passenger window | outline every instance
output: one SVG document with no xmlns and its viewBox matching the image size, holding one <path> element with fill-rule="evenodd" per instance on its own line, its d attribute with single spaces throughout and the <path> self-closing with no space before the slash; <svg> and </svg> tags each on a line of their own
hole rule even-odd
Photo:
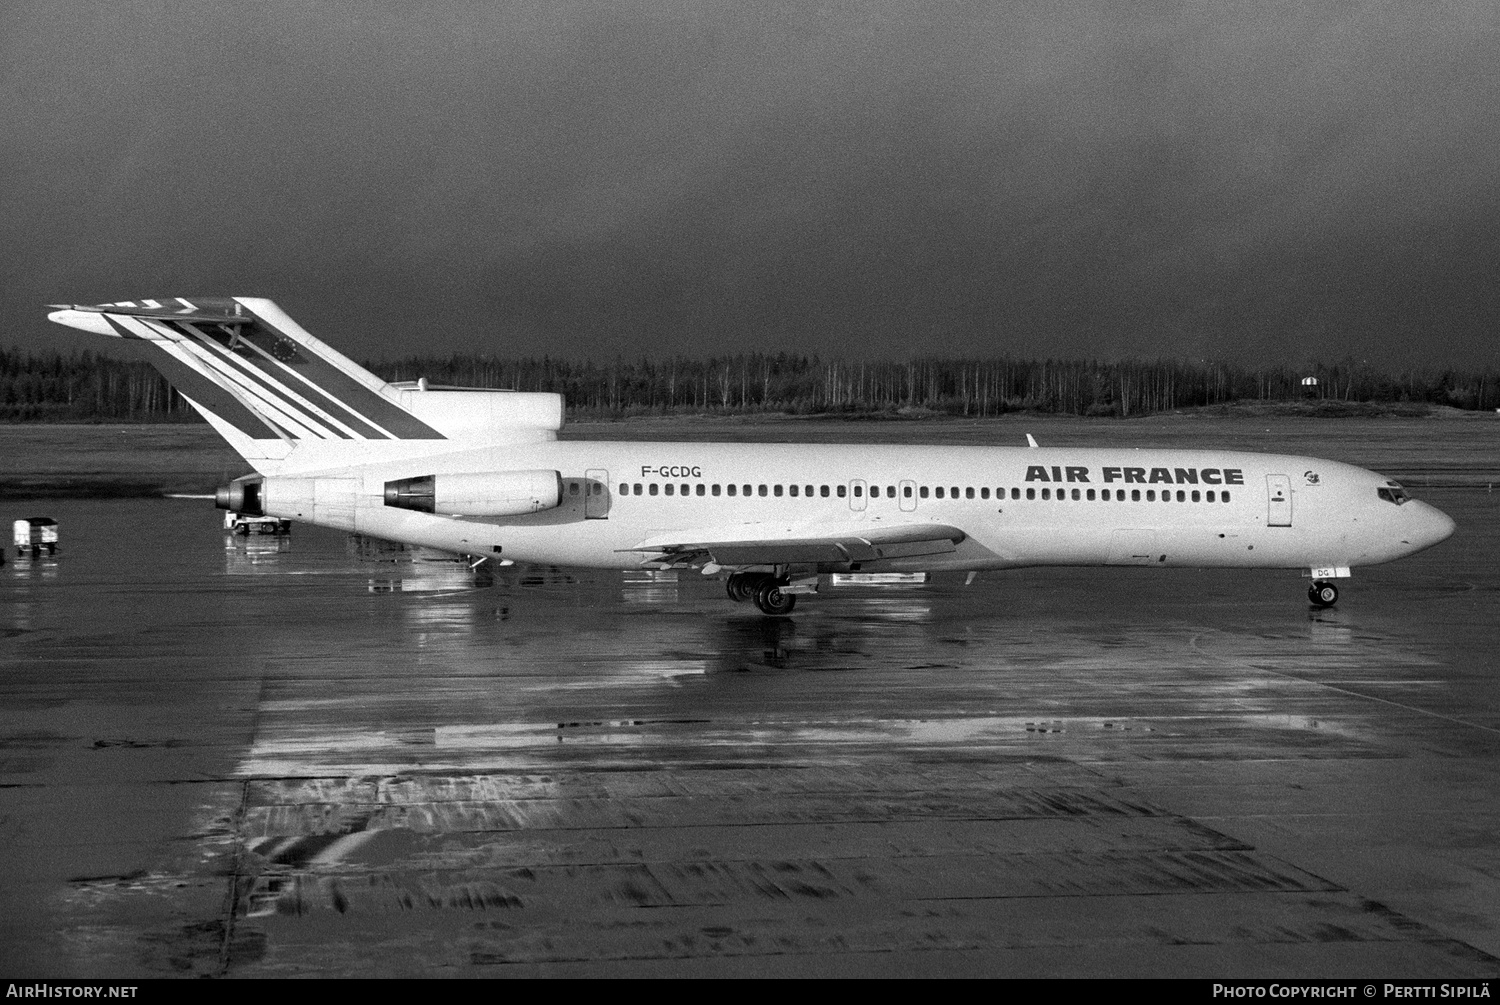
<svg viewBox="0 0 1500 1005">
<path fill-rule="evenodd" d="M 634 483 L 634 495 L 639 496 L 643 494 L 643 487 L 641 483 Z"/>
<path fill-rule="evenodd" d="M 793 484 L 789 486 L 789 495 L 792 497 L 797 497 L 799 494 L 799 486 Z"/>
<path fill-rule="evenodd" d="M 1086 495 L 1088 501 L 1095 501 L 1095 489 L 1088 489 Z"/>
<path fill-rule="evenodd" d="M 1230 502 L 1230 492 L 1226 490 L 1220 492 L 1220 496 L 1221 502 L 1226 503 Z"/>
<path fill-rule="evenodd" d="M 1139 489 L 1131 490 L 1131 501 L 1140 501 L 1141 493 Z"/>
<path fill-rule="evenodd" d="M 911 498 L 913 494 L 912 488 L 909 484 L 903 487 L 903 494 L 905 498 Z"/>
<path fill-rule="evenodd" d="M 1080 500 L 1080 490 L 1075 488 L 1071 490 L 1071 496 L 1072 500 L 1076 501 Z"/>
<path fill-rule="evenodd" d="M 822 485 L 820 488 L 820 495 L 825 498 L 829 496 L 830 492 L 828 485 Z"/>
<path fill-rule="evenodd" d="M 888 498 L 896 498 L 897 493 L 894 486 L 887 486 L 886 494 Z"/>
<path fill-rule="evenodd" d="M 574 482 L 570 482 L 569 487 L 569 495 L 577 495 L 579 490 L 578 483 Z"/>
<path fill-rule="evenodd" d="M 736 496 L 737 492 L 737 486 L 734 484 L 729 484 L 727 487 L 727 495 L 731 497 Z"/>
<path fill-rule="evenodd" d="M 1044 500 L 1050 500 L 1051 496 L 1050 488 L 1043 487 L 1041 497 Z"/>
<path fill-rule="evenodd" d="M 768 494 L 768 486 L 765 484 L 760 484 L 758 487 L 758 495 L 765 498 Z"/>
<path fill-rule="evenodd" d="M 1026 490 L 1026 498 L 1033 501 L 1036 497 L 1036 490 L 1029 486 Z M 1018 491 L 1017 489 L 1012 491 Z"/>
<path fill-rule="evenodd" d="M 805 485 L 805 497 L 812 497 L 814 494 L 814 486 L 810 485 Z M 826 495 L 826 488 L 825 493 Z"/>
<path fill-rule="evenodd" d="M 695 494 L 700 497 L 705 495 L 706 490 L 704 485 L 700 483 L 696 486 L 696 490 Z"/>
<path fill-rule="evenodd" d="M 1013 487 L 1011 490 L 1011 500 L 1020 500 L 1020 489 L 1017 487 Z"/>
<path fill-rule="evenodd" d="M 940 499 L 944 499 L 944 488 L 940 486 L 935 488 L 935 494 L 936 498 Z"/>
<path fill-rule="evenodd" d="M 853 495 L 856 497 L 863 497 L 863 486 L 859 485 L 855 485 L 853 488 Z"/>
<path fill-rule="evenodd" d="M 1216 501 L 1216 494 L 1214 490 L 1210 490 L 1206 492 L 1206 501 L 1211 503 Z"/>
<path fill-rule="evenodd" d="M 666 483 L 664 487 L 665 493 L 668 496 L 672 496 L 674 493 L 674 485 L 670 483 Z"/>
<path fill-rule="evenodd" d="M 845 498 L 847 490 L 846 486 L 841 484 L 836 487 L 836 494 L 838 498 Z"/>
<path fill-rule="evenodd" d="M 721 486 L 717 483 L 712 485 L 711 490 L 711 495 L 715 497 L 719 497 L 721 493 Z"/>
<path fill-rule="evenodd" d="M 658 495 L 658 485 L 655 483 L 651 483 L 649 487 L 649 493 L 652 497 Z"/>
<path fill-rule="evenodd" d="M 773 496 L 780 498 L 783 494 L 783 486 L 779 484 L 773 485 Z"/>
<path fill-rule="evenodd" d="M 990 498 L 990 489 L 987 487 L 982 487 L 980 491 L 980 498 L 986 500 Z"/>
<path fill-rule="evenodd" d="M 1186 501 L 1186 494 L 1185 490 L 1177 490 L 1176 495 L 1178 502 L 1182 502 Z"/>
<path fill-rule="evenodd" d="M 967 487 L 965 490 L 965 499 L 971 499 L 975 498 L 975 493 L 973 487 Z"/>
<path fill-rule="evenodd" d="M 960 492 L 959 487 L 955 486 L 951 488 L 951 498 L 956 499 L 960 498 Z"/>
<path fill-rule="evenodd" d="M 742 495 L 747 497 L 752 495 L 752 486 L 749 484 L 744 484 L 742 490 Z M 762 486 L 762 494 L 764 494 L 764 486 Z"/>
<path fill-rule="evenodd" d="M 1155 490 L 1147 490 L 1146 495 L 1146 500 L 1154 502 L 1156 498 Z"/>
<path fill-rule="evenodd" d="M 919 497 L 925 499 L 929 497 L 929 488 L 926 486 L 921 486 L 919 489 Z"/>
<path fill-rule="evenodd" d="M 1200 492 L 1194 489 L 1191 493 L 1191 501 L 1196 503 L 1200 501 Z"/>
</svg>

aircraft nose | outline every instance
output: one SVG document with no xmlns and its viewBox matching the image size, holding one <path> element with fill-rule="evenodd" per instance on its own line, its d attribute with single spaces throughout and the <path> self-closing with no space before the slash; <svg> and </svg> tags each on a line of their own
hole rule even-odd
<svg viewBox="0 0 1500 1005">
<path fill-rule="evenodd" d="M 1418 507 L 1412 515 L 1417 525 L 1413 532 L 1412 543 L 1419 548 L 1427 548 L 1446 540 L 1453 535 L 1456 529 L 1456 522 L 1445 513 L 1430 505 L 1419 501 L 1408 504 L 1407 508 Z"/>
</svg>

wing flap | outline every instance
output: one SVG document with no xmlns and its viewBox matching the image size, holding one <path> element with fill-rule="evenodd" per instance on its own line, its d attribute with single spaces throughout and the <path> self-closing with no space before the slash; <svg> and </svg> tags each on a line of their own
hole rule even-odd
<svg viewBox="0 0 1500 1005">
<path fill-rule="evenodd" d="M 840 527 L 772 527 L 753 525 L 718 529 L 692 537 L 666 534 L 651 538 L 625 550 L 684 560 L 700 557 L 723 566 L 786 564 L 845 564 L 953 553 L 967 535 L 960 529 L 945 525 L 911 525 Z"/>
</svg>

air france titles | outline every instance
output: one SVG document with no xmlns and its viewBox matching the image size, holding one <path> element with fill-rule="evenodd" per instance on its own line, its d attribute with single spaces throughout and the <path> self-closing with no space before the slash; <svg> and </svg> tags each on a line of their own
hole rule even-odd
<svg viewBox="0 0 1500 1005">
<path fill-rule="evenodd" d="M 1222 468 L 1108 467 L 1098 469 L 1104 483 L 1140 484 L 1145 485 L 1168 484 L 1245 485 L 1242 469 Z M 1088 466 L 1051 466 L 1031 465 L 1027 469 L 1024 481 L 1093 483 Z"/>
</svg>

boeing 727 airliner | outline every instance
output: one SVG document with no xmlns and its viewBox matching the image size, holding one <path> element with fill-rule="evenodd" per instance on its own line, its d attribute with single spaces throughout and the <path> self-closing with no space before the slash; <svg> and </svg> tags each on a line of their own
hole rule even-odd
<svg viewBox="0 0 1500 1005">
<path fill-rule="evenodd" d="M 1352 567 L 1389 562 L 1437 544 L 1454 533 L 1454 521 L 1382 475 L 1343 463 L 1298 456 L 1203 450 L 732 444 L 558 441 L 565 406 L 560 395 L 385 382 L 309 334 L 268 299 L 236 298 L 151 299 L 57 309 L 48 317 L 61 324 L 150 348 L 150 360 L 256 471 L 219 489 L 219 506 L 239 512 L 285 518 L 483 559 L 606 568 L 694 569 L 724 578 L 732 600 L 752 600 L 767 615 L 784 615 L 828 573 L 1008 569 L 1041 566 L 1300 568 L 1311 576 L 1310 603 L 1329 607 Z"/>
</svg>

